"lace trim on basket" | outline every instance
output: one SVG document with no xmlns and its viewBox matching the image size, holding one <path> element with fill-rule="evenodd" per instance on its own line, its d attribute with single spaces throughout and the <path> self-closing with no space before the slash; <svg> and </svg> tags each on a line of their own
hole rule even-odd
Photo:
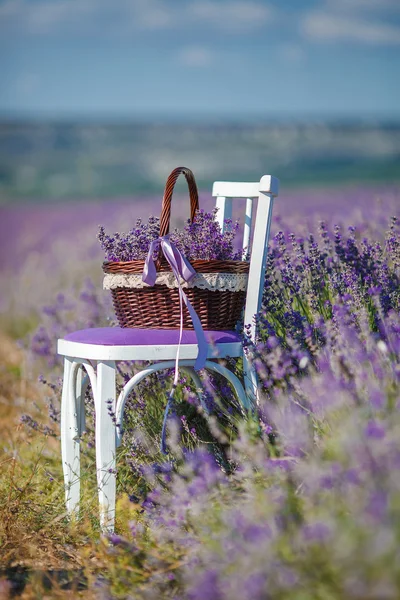
<svg viewBox="0 0 400 600">
<path fill-rule="evenodd" d="M 182 288 L 191 288 L 196 287 L 213 291 L 231 291 L 233 292 L 246 291 L 247 288 L 248 274 L 218 273 L 211 273 L 203 274 L 197 272 L 193 279 L 188 283 L 181 279 L 181 284 Z M 140 289 L 150 287 L 142 281 L 142 274 L 105 274 L 103 282 L 103 289 L 130 288 L 135 288 Z M 170 288 L 177 288 L 178 284 L 173 273 L 167 272 L 165 273 L 158 273 L 156 281 L 156 285 L 165 285 Z"/>
</svg>

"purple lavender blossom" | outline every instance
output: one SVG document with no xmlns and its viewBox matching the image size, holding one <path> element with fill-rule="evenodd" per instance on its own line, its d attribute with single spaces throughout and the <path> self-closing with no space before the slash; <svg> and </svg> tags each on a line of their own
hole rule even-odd
<svg viewBox="0 0 400 600">
<path fill-rule="evenodd" d="M 242 252 L 235 250 L 234 245 L 235 236 L 239 227 L 238 223 L 233 224 L 228 218 L 225 222 L 225 230 L 223 234 L 216 219 L 216 208 L 213 212 L 198 211 L 193 222 L 187 221 L 182 231 L 175 228 L 170 235 L 171 240 L 185 256 L 189 260 L 203 259 L 208 260 L 212 259 L 223 260 L 241 260 Z M 159 237 L 160 220 L 155 217 L 149 217 L 147 224 L 138 218 L 134 228 L 126 234 L 115 233 L 112 237 L 106 234 L 104 227 L 100 226 L 98 235 L 98 239 L 108 261 L 144 260 L 147 256 L 151 242 Z"/>
</svg>

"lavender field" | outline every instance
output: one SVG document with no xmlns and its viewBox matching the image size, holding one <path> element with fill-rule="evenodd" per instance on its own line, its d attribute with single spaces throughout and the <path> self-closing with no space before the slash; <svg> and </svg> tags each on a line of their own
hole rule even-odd
<svg viewBox="0 0 400 600">
<path fill-rule="evenodd" d="M 1 371 L 1 398 L 10 415 L 0 447 L 0 555 L 3 568 L 58 569 L 70 575 L 66 587 L 54 583 L 49 597 L 215 600 L 365 600 L 398 600 L 400 592 L 400 187 L 373 185 L 282 192 L 275 205 L 262 309 L 258 316 L 258 344 L 246 348 L 258 372 L 263 397 L 256 413 L 242 417 L 231 392 L 216 378 L 204 379 L 211 415 L 205 416 L 189 380 L 182 377 L 169 433 L 169 456 L 159 453 L 161 426 L 169 374 L 147 380 L 128 399 L 123 442 L 118 459 L 118 501 L 116 533 L 106 537 L 99 533 L 93 472 L 93 400 L 91 394 L 86 397 L 90 428 L 83 438 L 85 495 L 80 520 L 68 523 L 64 511 L 59 436 L 61 364 L 56 355 L 56 339 L 74 329 L 115 323 L 109 296 L 101 287 L 103 254 L 96 238 L 99 223 L 111 232 L 130 228 L 138 216 L 159 215 L 159 199 L 120 198 L 112 201 L 6 205 L 0 208 L 1 284 L 0 317 L 3 345 L 17 353 L 14 363 L 8 354 Z M 186 197 L 174 197 L 175 225 L 181 225 L 188 211 Z M 26 598 L 41 597 L 41 582 L 32 579 L 25 589 Z M 13 590 L 6 571 L 0 575 L 0 598 Z M 128 363 L 120 368 L 118 386 L 123 385 L 131 368 Z M 208 210 L 213 206 L 210 195 L 202 192 L 199 205 Z M 241 363 L 231 360 L 230 367 L 240 375 Z"/>
</svg>

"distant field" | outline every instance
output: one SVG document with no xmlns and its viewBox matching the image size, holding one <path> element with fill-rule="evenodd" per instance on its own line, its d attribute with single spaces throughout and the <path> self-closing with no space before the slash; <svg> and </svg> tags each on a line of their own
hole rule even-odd
<svg viewBox="0 0 400 600">
<path fill-rule="evenodd" d="M 284 180 L 286 187 L 336 185 L 345 183 L 376 182 L 390 183 L 400 180 L 400 123 L 361 123 L 263 123 L 241 124 L 130 123 L 110 124 L 98 123 L 4 122 L 0 123 L 0 202 L 5 203 L 17 198 L 38 202 L 43 199 L 104 198 L 159 193 L 168 172 L 178 165 L 189 166 L 195 173 L 200 187 L 206 190 L 215 179 L 258 179 L 263 173 L 271 173 Z"/>
<path fill-rule="evenodd" d="M 65 249 L 74 244 L 73 240 L 91 240 L 90 246 L 94 253 L 101 254 L 96 241 L 98 225 L 103 224 L 110 230 L 126 230 L 132 227 L 138 217 L 146 219 L 150 215 L 159 216 L 163 189 L 161 185 L 159 195 L 153 195 L 149 197 L 137 195 L 130 197 L 103 200 L 71 199 L 62 202 L 42 201 L 37 203 L 15 202 L 0 208 L 0 265 L 3 269 L 11 265 L 10 260 L 24 258 L 30 252 L 47 252 L 55 242 L 64 244 Z M 274 216 L 275 230 L 280 221 L 291 223 L 295 229 L 297 221 L 315 223 L 318 217 L 337 221 L 348 220 L 354 215 L 360 221 L 360 215 L 364 215 L 366 220 L 377 219 L 382 222 L 397 211 L 400 204 L 400 185 L 365 185 L 361 186 L 349 185 L 339 188 L 329 188 L 315 187 L 296 190 L 292 188 L 286 189 L 285 181 L 281 181 L 281 192 L 275 203 Z M 188 199 L 186 195 L 178 194 L 173 196 L 172 222 L 174 226 L 180 226 L 189 213 Z M 210 191 L 200 193 L 200 207 L 210 211 L 214 204 Z M 240 219 L 240 205 L 234 215 Z"/>
</svg>

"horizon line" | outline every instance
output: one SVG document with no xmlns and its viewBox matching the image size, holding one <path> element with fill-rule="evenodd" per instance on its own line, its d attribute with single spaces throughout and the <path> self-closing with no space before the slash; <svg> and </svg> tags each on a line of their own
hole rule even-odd
<svg viewBox="0 0 400 600">
<path fill-rule="evenodd" d="M 76 122 L 111 124 L 123 123 L 160 124 L 172 123 L 189 124 L 199 123 L 220 124 L 252 124 L 258 121 L 265 124 L 274 123 L 311 123 L 321 121 L 325 123 L 333 122 L 358 123 L 375 122 L 382 123 L 400 124 L 400 112 L 386 111 L 375 112 L 333 111 L 325 112 L 321 111 L 281 112 L 276 111 L 248 113 L 238 112 L 227 113 L 209 112 L 156 112 L 131 112 L 99 111 L 94 113 L 85 111 L 60 111 L 6 110 L 0 109 L 0 122 L 24 121 L 39 122 Z"/>
</svg>

